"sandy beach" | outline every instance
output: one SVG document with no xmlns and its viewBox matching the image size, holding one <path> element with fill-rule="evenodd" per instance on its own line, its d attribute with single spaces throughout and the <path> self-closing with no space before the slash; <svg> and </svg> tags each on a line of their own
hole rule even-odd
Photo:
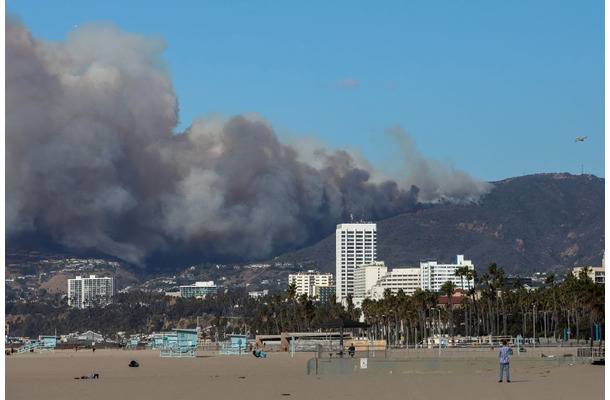
<svg viewBox="0 0 610 400">
<path fill-rule="evenodd" d="M 8 400 L 41 399 L 46 400 L 84 398 L 91 400 L 102 399 L 183 399 L 207 398 L 234 399 L 377 399 L 402 398 L 425 399 L 575 399 L 579 398 L 600 399 L 604 398 L 604 377 L 605 367 L 589 365 L 568 365 L 548 367 L 511 368 L 511 383 L 498 383 L 498 370 L 492 370 L 451 373 L 437 372 L 394 374 L 342 375 L 307 375 L 307 360 L 316 356 L 312 353 L 297 353 L 292 359 L 289 353 L 269 353 L 265 359 L 247 355 L 220 356 L 217 352 L 199 352 L 195 358 L 160 358 L 158 351 L 99 350 L 94 353 L 90 351 L 17 354 L 5 357 L 5 393 Z M 84 380 L 73 378 L 98 373 L 100 379 Z M 140 362 L 139 368 L 127 367 L 131 359 Z"/>
</svg>

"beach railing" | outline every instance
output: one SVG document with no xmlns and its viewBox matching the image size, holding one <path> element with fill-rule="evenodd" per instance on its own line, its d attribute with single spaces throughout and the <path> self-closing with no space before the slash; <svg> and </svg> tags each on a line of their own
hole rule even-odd
<svg viewBox="0 0 610 400">
<path fill-rule="evenodd" d="M 32 340 L 32 341 L 29 342 L 18 348 L 18 352 L 19 354 L 29 352 L 34 350 L 40 348 L 40 343 L 41 342 Z"/>
<path fill-rule="evenodd" d="M 494 358 L 498 358 L 498 346 L 475 346 L 453 347 L 434 348 L 414 348 L 410 347 L 398 348 L 390 346 L 387 348 L 375 349 L 369 348 L 365 350 L 356 350 L 355 357 L 378 358 L 411 358 L 415 359 L 422 358 Z M 597 358 L 604 357 L 605 353 L 605 346 L 599 347 L 594 347 L 538 346 L 517 347 L 513 346 L 513 354 L 510 358 L 557 358 L 562 357 Z M 320 353 L 320 357 L 324 357 L 324 353 Z"/>
<path fill-rule="evenodd" d="M 219 353 L 222 355 L 240 355 L 247 354 L 248 352 L 247 336 L 239 334 L 228 334 L 229 341 L 221 342 L 221 347 Z"/>
<path fill-rule="evenodd" d="M 160 357 L 175 357 L 179 358 L 190 357 L 195 357 L 195 352 L 197 349 L 197 344 L 186 345 L 180 345 L 176 342 L 172 342 L 171 344 L 164 346 L 160 346 L 159 351 Z"/>
<path fill-rule="evenodd" d="M 354 355 L 355 358 L 417 359 L 429 359 L 433 358 L 452 359 L 467 359 L 484 358 L 497 359 L 499 346 L 482 346 L 446 347 L 440 348 L 428 348 L 400 346 L 389 346 L 382 348 L 357 348 Z M 512 346 L 513 352 L 511 359 L 562 358 L 600 358 L 605 356 L 605 346 L 598 347 L 570 346 L 531 346 L 521 347 Z M 323 347 L 317 348 L 318 358 L 337 358 L 341 356 L 347 357 L 347 345 L 341 350 L 339 346 Z"/>
</svg>

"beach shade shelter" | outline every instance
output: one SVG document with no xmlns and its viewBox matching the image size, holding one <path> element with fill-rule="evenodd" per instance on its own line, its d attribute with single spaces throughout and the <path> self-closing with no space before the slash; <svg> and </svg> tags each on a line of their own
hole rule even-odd
<svg viewBox="0 0 610 400">
<path fill-rule="evenodd" d="M 340 348 L 343 352 L 343 337 L 344 329 L 363 328 L 368 328 L 371 326 L 368 324 L 353 320 L 342 318 L 337 318 L 324 323 L 322 323 L 316 326 L 317 329 L 339 329 L 340 335 Z"/>
<path fill-rule="evenodd" d="M 57 337 L 55 336 L 51 336 L 43 335 L 39 337 L 39 340 L 40 352 L 47 351 L 49 351 L 54 352 L 57 345 Z"/>
<path fill-rule="evenodd" d="M 317 325 L 315 329 L 339 329 L 340 336 L 339 343 L 342 352 L 343 350 L 343 329 L 363 328 L 367 328 L 371 326 L 363 322 L 357 321 L 352 320 L 354 319 L 341 318 L 337 318 Z"/>
</svg>

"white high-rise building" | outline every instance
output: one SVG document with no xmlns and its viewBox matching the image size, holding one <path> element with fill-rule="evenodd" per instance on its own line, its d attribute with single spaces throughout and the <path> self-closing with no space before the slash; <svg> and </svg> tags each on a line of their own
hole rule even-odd
<svg viewBox="0 0 610 400">
<path fill-rule="evenodd" d="M 357 266 L 372 263 L 376 260 L 376 248 L 377 240 L 375 223 L 348 223 L 337 225 L 336 234 L 336 298 L 337 302 L 342 302 L 348 294 L 354 294 L 354 271 Z"/>
<path fill-rule="evenodd" d="M 442 285 L 447 281 L 452 281 L 457 288 L 468 290 L 474 283 L 463 278 L 463 287 L 462 284 L 462 278 L 455 276 L 455 272 L 458 268 L 466 266 L 473 271 L 474 267 L 470 260 L 464 260 L 464 255 L 456 255 L 456 264 L 438 264 L 436 259 L 420 260 L 421 278 L 421 289 L 424 290 L 428 289 L 433 292 L 439 292 Z"/>
<path fill-rule="evenodd" d="M 105 306 L 113 303 L 113 297 L 116 293 L 115 278 L 110 277 L 102 278 L 98 278 L 94 275 L 90 275 L 89 279 L 78 276 L 74 279 L 68 279 L 68 305 L 74 307 L 81 308 L 89 307 L 95 305 Z"/>
<path fill-rule="evenodd" d="M 324 287 L 333 285 L 333 277 L 331 273 L 322 273 L 312 270 L 305 272 L 300 272 L 296 274 L 289 274 L 289 284 L 296 284 L 296 295 L 299 296 L 306 293 L 310 299 L 316 296 L 316 287 L 324 286 Z"/>
</svg>

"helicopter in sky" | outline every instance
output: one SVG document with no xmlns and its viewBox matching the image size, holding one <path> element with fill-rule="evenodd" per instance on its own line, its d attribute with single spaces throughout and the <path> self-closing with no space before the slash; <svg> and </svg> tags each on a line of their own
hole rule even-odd
<svg viewBox="0 0 610 400">
<path fill-rule="evenodd" d="M 586 138 L 587 140 L 587 136 L 586 136 L 582 138 L 578 137 L 575 140 L 575 142 L 583 142 Z"/>
</svg>

